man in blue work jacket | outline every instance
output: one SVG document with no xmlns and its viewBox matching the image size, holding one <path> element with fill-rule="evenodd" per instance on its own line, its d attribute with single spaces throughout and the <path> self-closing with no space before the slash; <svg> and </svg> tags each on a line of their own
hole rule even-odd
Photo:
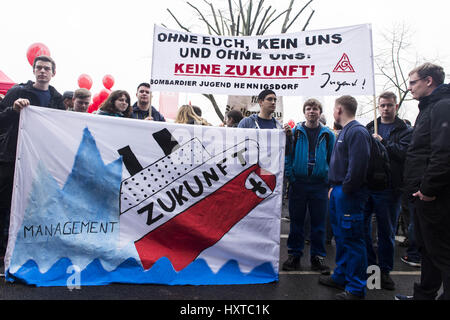
<svg viewBox="0 0 450 320">
<path fill-rule="evenodd" d="M 336 100 L 333 115 L 337 123 L 343 127 L 338 137 L 332 153 L 329 172 L 329 182 L 332 187 L 330 198 L 330 218 L 336 243 L 336 268 L 331 276 L 319 276 L 320 284 L 340 289 L 344 291 L 336 295 L 337 300 L 351 300 L 364 299 L 366 291 L 367 252 L 364 237 L 364 208 L 368 198 L 368 193 L 366 185 L 366 179 L 370 154 L 371 138 L 366 128 L 355 120 L 357 101 L 352 96 L 342 96 Z"/>
<path fill-rule="evenodd" d="M 285 172 L 290 183 L 289 196 L 290 231 L 287 243 L 288 249 L 288 259 L 284 262 L 282 269 L 288 271 L 299 270 L 305 242 L 304 227 L 306 214 L 309 210 L 311 227 L 311 240 L 310 255 L 311 269 L 329 274 L 329 267 L 324 264 L 325 250 L 325 227 L 328 202 L 328 175 L 329 163 L 335 139 L 334 133 L 319 122 L 323 110 L 321 103 L 315 99 L 308 99 L 303 106 L 306 121 L 298 124 L 292 129 L 291 144 L 286 155 L 285 164 Z"/>
</svg>

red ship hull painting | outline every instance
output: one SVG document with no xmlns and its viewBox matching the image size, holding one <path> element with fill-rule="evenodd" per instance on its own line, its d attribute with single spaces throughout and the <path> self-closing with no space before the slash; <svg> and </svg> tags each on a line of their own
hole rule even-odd
<svg viewBox="0 0 450 320">
<path fill-rule="evenodd" d="M 176 271 L 182 270 L 197 258 L 203 251 L 217 243 L 224 235 L 263 201 L 272 194 L 276 186 L 276 177 L 259 166 L 259 147 L 256 141 L 248 139 L 229 148 L 223 152 L 214 156 L 209 155 L 198 140 L 193 139 L 180 147 L 167 130 L 153 136 L 167 155 L 148 167 L 142 168 L 130 150 L 125 148 L 119 151 L 131 176 L 123 181 L 121 185 L 120 210 L 120 241 L 122 246 L 133 241 L 143 267 L 147 271 L 162 257 L 168 258 Z"/>
</svg>

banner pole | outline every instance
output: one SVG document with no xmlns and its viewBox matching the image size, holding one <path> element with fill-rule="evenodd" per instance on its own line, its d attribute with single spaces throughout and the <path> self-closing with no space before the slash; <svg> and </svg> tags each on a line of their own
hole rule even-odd
<svg viewBox="0 0 450 320">
<path fill-rule="evenodd" d="M 374 133 L 378 135 L 377 115 L 377 108 L 376 95 L 375 76 L 374 56 L 373 51 L 373 41 L 372 28 L 370 23 L 369 26 L 370 42 L 371 50 L 371 54 L 372 70 L 373 80 L 372 78 L 373 84 L 373 94 L 374 114 Z"/>
<path fill-rule="evenodd" d="M 378 134 L 378 130 L 377 117 L 377 108 L 376 97 L 375 95 L 373 96 L 374 100 L 374 133 L 377 134 Z"/>
</svg>

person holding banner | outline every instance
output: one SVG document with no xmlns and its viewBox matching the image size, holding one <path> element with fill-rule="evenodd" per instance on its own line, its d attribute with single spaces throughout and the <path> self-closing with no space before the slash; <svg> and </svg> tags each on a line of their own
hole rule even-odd
<svg viewBox="0 0 450 320">
<path fill-rule="evenodd" d="M 378 99 L 378 108 L 380 117 L 376 118 L 378 131 L 376 134 L 373 126 L 375 126 L 374 121 L 370 122 L 366 127 L 373 137 L 381 142 L 386 148 L 389 158 L 391 178 L 390 184 L 386 189 L 380 190 L 381 188 L 373 191 L 369 186 L 369 197 L 365 211 L 365 234 L 368 258 L 368 265 L 377 265 L 377 255 L 378 257 L 378 262 L 381 272 L 381 288 L 389 290 L 395 290 L 395 284 L 389 273 L 393 270 L 395 242 L 395 236 L 398 218 L 400 210 L 403 181 L 403 172 L 406 153 L 411 137 L 412 129 L 407 127 L 404 121 L 397 116 L 398 109 L 397 98 L 393 92 L 388 91 L 382 93 Z M 376 217 L 378 250 L 376 255 L 374 248 L 371 233 L 372 219 L 374 213 Z"/>
<path fill-rule="evenodd" d="M 289 198 L 290 231 L 287 243 L 289 256 L 282 266 L 283 270 L 291 271 L 300 269 L 300 260 L 303 254 L 305 239 L 304 231 L 305 227 L 305 216 L 309 210 L 311 227 L 310 240 L 311 244 L 310 253 L 311 269 L 320 271 L 324 274 L 329 274 L 330 268 L 324 264 L 325 250 L 325 228 L 328 200 L 328 175 L 329 163 L 335 140 L 335 135 L 330 129 L 320 123 L 322 112 L 322 105 L 317 99 L 309 99 L 304 103 L 303 110 L 306 120 L 292 129 L 293 141 L 290 151 L 286 154 L 285 165 L 285 173 L 290 183 Z"/>
<path fill-rule="evenodd" d="M 277 99 L 274 91 L 267 89 L 260 92 L 258 96 L 258 102 L 260 106 L 260 112 L 243 119 L 239 123 L 238 128 L 246 128 L 269 129 L 284 129 L 286 133 L 291 132 L 291 129 L 287 123 L 283 126 L 271 115 L 275 112 Z"/>
<path fill-rule="evenodd" d="M 414 203 L 414 222 L 415 240 L 421 254 L 421 279 L 419 284 L 414 284 L 414 292 L 412 297 L 396 295 L 396 299 L 435 300 L 439 290 L 443 285 L 443 293 L 438 299 L 450 300 L 450 138 L 450 84 L 444 84 L 445 73 L 442 67 L 431 63 L 426 63 L 410 71 L 409 89 L 414 99 L 419 101 L 419 113 L 416 120 L 409 148 L 407 152 L 404 172 L 405 190 Z"/>
<path fill-rule="evenodd" d="M 366 292 L 367 251 L 364 239 L 364 210 L 368 195 L 366 182 L 371 146 L 371 136 L 365 127 L 355 120 L 357 105 L 356 99 L 347 95 L 336 99 L 333 115 L 335 119 L 343 128 L 338 137 L 331 156 L 329 174 L 329 182 L 332 187 L 330 198 L 330 218 L 336 243 L 336 268 L 331 276 L 319 276 L 319 283 L 323 285 L 336 288 L 344 291 L 336 295 L 337 300 L 353 300 L 364 299 Z"/>
<path fill-rule="evenodd" d="M 157 111 L 155 107 L 151 106 L 151 100 L 152 94 L 150 90 L 150 83 L 142 83 L 138 85 L 136 96 L 138 101 L 132 106 L 132 118 L 139 119 L 143 119 L 157 121 L 165 122 L 165 118 Z"/>
<path fill-rule="evenodd" d="M 13 178 L 15 166 L 20 111 L 24 108 L 30 105 L 65 110 L 63 102 L 62 96 L 54 87 L 50 86 L 50 82 L 56 73 L 56 65 L 53 59 L 47 56 L 39 56 L 35 58 L 33 65 L 33 73 L 35 77 L 35 82 L 31 81 L 17 85 L 10 89 L 4 98 L 0 103 L 0 131 L 2 134 L 0 137 L 0 257 L 3 257 L 6 247 L 8 235 L 10 209 L 13 186 Z"/>
<path fill-rule="evenodd" d="M 128 118 L 131 117 L 132 109 L 131 107 L 130 96 L 127 91 L 121 90 L 117 90 L 112 92 L 95 113 L 95 114 Z"/>
</svg>

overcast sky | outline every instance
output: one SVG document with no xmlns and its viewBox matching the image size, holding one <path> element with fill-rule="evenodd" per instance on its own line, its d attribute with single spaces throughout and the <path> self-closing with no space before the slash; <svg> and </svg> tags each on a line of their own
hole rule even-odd
<svg viewBox="0 0 450 320">
<path fill-rule="evenodd" d="M 197 33 L 207 33 L 185 0 L 152 1 L 132 0 L 66 0 L 62 1 L 46 0 L 35 1 L 25 0 L 22 1 L 2 1 L 0 9 L 0 28 L 1 32 L 0 69 L 16 82 L 24 82 L 29 79 L 33 79 L 32 70 L 26 58 L 26 50 L 32 43 L 41 42 L 48 46 L 57 64 L 57 74 L 51 83 L 61 92 L 78 88 L 77 79 L 80 74 L 87 73 L 93 78 L 94 83 L 91 90 L 94 94 L 103 88 L 102 79 L 105 74 L 112 74 L 116 80 L 113 89 L 125 89 L 134 97 L 137 83 L 150 80 L 151 73 L 151 64 L 153 29 L 154 24 L 165 23 L 169 28 L 179 29 L 166 10 L 170 8 L 184 24 Z M 385 45 L 381 40 L 381 33 L 393 30 L 395 25 L 404 24 L 411 30 L 411 51 L 421 59 L 437 61 L 450 73 L 450 43 L 446 35 L 450 27 L 447 10 L 442 0 L 420 1 L 416 0 L 404 1 L 382 0 L 372 1 L 350 0 L 314 0 L 301 21 L 288 31 L 299 32 L 308 14 L 314 9 L 315 13 L 309 25 L 308 30 L 332 28 L 367 23 L 372 24 L 375 56 Z M 189 95 L 181 94 L 180 104 L 190 101 L 202 107 L 210 122 L 217 124 L 218 120 L 208 101 L 200 95 Z M 303 100 L 299 97 L 290 97 L 285 100 L 285 119 L 301 120 L 300 106 Z M 265 0 L 264 8 L 271 5 L 284 10 L 291 0 Z M 406 116 L 415 121 L 417 103 L 412 103 L 411 110 Z M 281 22 L 273 27 L 268 34 L 279 34 L 281 27 Z M 203 0 L 190 0 L 195 4 L 207 10 Z M 218 7 L 226 5 L 227 1 L 210 0 Z M 326 114 L 330 119 L 331 104 L 327 99 Z M 295 9 L 307 1 L 296 0 Z M 218 97 L 220 104 L 226 103 L 226 97 Z M 157 105 L 157 93 L 153 105 Z"/>
</svg>

